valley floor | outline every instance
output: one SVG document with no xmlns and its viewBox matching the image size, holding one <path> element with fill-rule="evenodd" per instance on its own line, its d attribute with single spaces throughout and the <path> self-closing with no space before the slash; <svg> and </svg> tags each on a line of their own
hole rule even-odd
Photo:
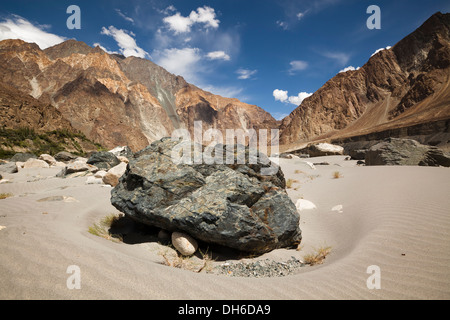
<svg viewBox="0 0 450 320">
<path fill-rule="evenodd" d="M 331 251 L 321 265 L 301 267 L 299 271 L 285 277 L 245 278 L 191 271 L 165 266 L 157 244 L 149 242 L 131 244 L 111 241 L 88 233 L 88 228 L 107 215 L 119 213 L 110 203 L 110 188 L 100 185 L 85 185 L 86 177 L 64 179 L 54 177 L 60 169 L 23 169 L 19 173 L 2 175 L 10 182 L 0 184 L 0 193 L 13 195 L 0 201 L 0 299 L 301 299 L 450 299 L 450 175 L 449 168 L 421 167 L 373 167 L 357 166 L 355 161 L 345 161 L 342 155 L 307 159 L 311 163 L 330 163 L 312 168 L 301 159 L 280 159 L 280 164 L 291 187 L 287 190 L 294 203 L 299 199 L 310 200 L 317 208 L 300 211 L 303 239 L 300 250 L 280 249 L 245 261 L 265 260 L 286 261 L 293 257 L 298 260 L 322 247 L 331 247 Z M 67 285 L 73 270 L 69 266 L 77 266 L 80 273 L 80 289 L 69 289 Z M 231 261 L 214 261 L 218 265 Z M 380 288 L 369 289 L 374 284 Z"/>
</svg>

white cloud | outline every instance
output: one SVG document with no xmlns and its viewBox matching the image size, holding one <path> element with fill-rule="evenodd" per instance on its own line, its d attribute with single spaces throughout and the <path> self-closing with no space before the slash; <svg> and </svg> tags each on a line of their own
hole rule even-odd
<svg viewBox="0 0 450 320">
<path fill-rule="evenodd" d="M 214 52 L 209 52 L 206 56 L 208 59 L 213 60 L 221 60 L 228 61 L 230 60 L 230 56 L 223 51 L 212 51 Z"/>
<path fill-rule="evenodd" d="M 299 105 L 303 102 L 303 100 L 307 98 L 313 94 L 311 93 L 301 92 L 296 96 L 290 96 L 288 99 L 290 103 L 298 106 Z"/>
<path fill-rule="evenodd" d="M 298 14 L 297 12 L 296 18 L 297 16 L 298 20 L 301 20 L 305 15 L 305 13 L 299 12 Z"/>
<path fill-rule="evenodd" d="M 352 66 L 349 66 L 339 71 L 338 73 L 344 73 L 342 72 L 353 71 L 358 70 L 361 68 L 359 67 L 356 68 Z"/>
<path fill-rule="evenodd" d="M 150 55 L 144 50 L 137 45 L 134 38 L 135 34 L 126 30 L 120 29 L 115 28 L 114 26 L 110 26 L 107 30 L 104 26 L 102 29 L 101 34 L 113 37 L 116 42 L 120 48 L 119 52 L 126 57 L 133 56 L 143 58 L 145 58 Z"/>
<path fill-rule="evenodd" d="M 391 47 L 392 46 L 388 46 L 385 48 L 381 48 L 375 51 L 371 56 L 371 57 L 375 55 L 381 51 L 390 49 Z"/>
<path fill-rule="evenodd" d="M 184 17 L 178 12 L 174 15 L 170 16 L 163 19 L 164 22 L 169 25 L 169 28 L 177 34 L 180 33 L 185 33 L 190 32 L 192 24 L 193 24 L 192 20 L 188 17 Z"/>
<path fill-rule="evenodd" d="M 253 75 L 257 73 L 257 70 L 254 70 L 244 69 L 241 68 L 239 69 L 235 72 L 239 75 L 238 78 L 239 79 L 243 80 L 251 78 Z"/>
<path fill-rule="evenodd" d="M 294 61 L 291 61 L 290 63 L 291 69 L 290 67 L 289 72 L 291 75 L 297 73 L 295 72 L 300 71 L 304 70 L 308 67 L 308 63 L 304 61 L 298 60 Z"/>
<path fill-rule="evenodd" d="M 321 52 L 320 54 L 324 56 L 325 57 L 335 60 L 341 65 L 343 66 L 347 64 L 350 59 L 350 55 L 345 53 L 337 52 Z"/>
<path fill-rule="evenodd" d="M 312 93 L 301 92 L 296 96 L 288 96 L 288 91 L 280 90 L 281 89 L 277 89 L 273 91 L 273 95 L 276 101 L 279 101 L 285 103 L 290 103 L 298 106 L 299 105 L 303 102 L 303 100 L 312 95 Z"/>
<path fill-rule="evenodd" d="M 120 53 L 116 51 L 111 51 L 102 46 L 100 43 L 94 43 L 93 46 L 96 47 L 98 46 L 99 47 L 104 51 L 109 54 L 116 54 Z"/>
<path fill-rule="evenodd" d="M 185 48 L 181 49 L 175 48 L 166 49 L 165 50 L 152 52 L 156 63 L 164 68 L 170 72 L 174 74 L 183 76 L 188 82 L 197 82 L 198 78 L 196 74 L 199 71 L 200 67 L 198 63 L 201 59 L 200 49 L 196 48 Z"/>
<path fill-rule="evenodd" d="M 45 31 L 42 29 L 47 29 L 50 27 L 48 25 L 42 26 L 37 25 L 37 26 L 34 25 L 27 20 L 17 15 L 13 15 L 11 18 L 7 18 L 0 22 L 0 40 L 11 39 L 20 39 L 27 42 L 32 43 L 36 43 L 42 50 L 60 43 L 66 40 L 66 38 Z"/>
<path fill-rule="evenodd" d="M 278 20 L 277 22 L 276 20 L 276 24 L 284 30 L 286 30 L 290 27 L 289 26 L 287 22 Z"/>
<path fill-rule="evenodd" d="M 191 28 L 195 23 L 202 24 L 206 29 L 211 28 L 218 29 L 220 21 L 216 18 L 216 14 L 214 9 L 207 6 L 197 8 L 197 10 L 191 11 L 190 15 L 186 17 L 183 16 L 178 12 L 171 16 L 166 17 L 162 20 L 168 25 L 169 29 L 175 32 L 175 34 L 183 33 L 187 33 L 191 31 Z M 170 8 L 175 9 L 172 5 L 165 10 Z"/>
<path fill-rule="evenodd" d="M 122 13 L 120 9 L 115 9 L 115 10 L 119 16 L 120 16 L 127 21 L 128 21 L 134 24 L 134 19 L 131 19 L 133 18 L 127 16 L 123 13 Z"/>
<path fill-rule="evenodd" d="M 273 91 L 273 95 L 276 101 L 285 102 L 288 100 L 288 91 L 286 91 L 282 90 L 276 89 Z"/>
</svg>

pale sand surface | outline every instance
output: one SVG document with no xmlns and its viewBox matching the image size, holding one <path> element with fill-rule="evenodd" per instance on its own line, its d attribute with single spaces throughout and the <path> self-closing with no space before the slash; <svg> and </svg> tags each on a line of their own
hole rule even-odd
<svg viewBox="0 0 450 320">
<path fill-rule="evenodd" d="M 286 262 L 292 255 L 299 259 L 316 248 L 331 246 L 331 252 L 322 265 L 302 268 L 300 272 L 286 277 L 262 278 L 243 278 L 194 272 L 164 266 L 155 243 L 128 244 L 117 243 L 89 234 L 88 228 L 105 216 L 117 212 L 110 203 L 110 189 L 99 185 L 85 185 L 86 178 L 61 179 L 53 177 L 60 169 L 27 169 L 15 174 L 3 174 L 11 183 L 0 183 L 0 193 L 11 193 L 15 196 L 0 201 L 0 225 L 7 228 L 0 228 L 0 299 L 450 299 L 450 170 L 446 168 L 412 167 L 357 167 L 355 161 L 345 161 L 342 156 L 307 159 L 311 162 L 329 161 L 330 166 L 318 166 L 313 170 L 299 159 L 280 159 L 286 179 L 298 179 L 288 191 L 294 203 L 301 197 L 314 203 L 318 208 L 301 212 L 301 228 L 303 232 L 302 250 L 276 250 L 255 259 L 273 259 Z M 66 269 L 71 265 L 79 266 L 81 273 L 81 290 L 69 290 L 65 284 L 69 276 Z M 381 273 L 381 289 L 368 289 L 366 283 L 369 276 L 366 269 L 372 265 L 379 266 Z M 53 196 L 75 197 L 76 202 L 53 201 L 38 202 L 37 200 Z M 340 171 L 341 178 L 333 179 L 334 171 Z M 342 205 L 341 212 L 331 210 L 337 205 Z"/>
</svg>

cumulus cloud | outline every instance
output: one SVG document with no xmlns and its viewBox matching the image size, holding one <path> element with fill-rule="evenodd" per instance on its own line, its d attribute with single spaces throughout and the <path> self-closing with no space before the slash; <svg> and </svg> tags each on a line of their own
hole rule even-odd
<svg viewBox="0 0 450 320">
<path fill-rule="evenodd" d="M 176 48 L 173 48 L 151 53 L 155 57 L 155 62 L 170 72 L 174 74 L 183 76 L 188 82 L 196 82 L 198 81 L 196 73 L 199 71 L 200 67 L 198 64 L 202 57 L 201 54 L 200 49 L 196 48 L 184 48 L 180 49 Z"/>
<path fill-rule="evenodd" d="M 110 36 L 116 41 L 120 49 L 120 53 L 126 57 L 133 56 L 143 58 L 145 58 L 150 55 L 144 50 L 138 46 L 134 38 L 135 34 L 132 32 L 126 30 L 120 29 L 115 28 L 113 25 L 108 28 L 102 27 L 101 34 L 105 35 Z"/>
<path fill-rule="evenodd" d="M 342 72 L 353 71 L 358 70 L 361 68 L 359 67 L 356 68 L 352 66 L 349 66 L 339 71 L 338 73 L 344 73 Z"/>
<path fill-rule="evenodd" d="M 250 78 L 255 74 L 257 73 L 257 70 L 252 70 L 240 68 L 236 72 L 239 76 L 238 75 L 238 79 L 245 80 Z"/>
<path fill-rule="evenodd" d="M 228 61 L 230 60 L 230 56 L 223 51 L 212 51 L 214 52 L 210 52 L 205 56 L 210 60 L 221 60 Z"/>
<path fill-rule="evenodd" d="M 288 99 L 290 103 L 298 106 L 299 105 L 303 102 L 303 100 L 307 98 L 313 94 L 311 93 L 301 92 L 296 96 L 290 96 Z"/>
<path fill-rule="evenodd" d="M 288 101 L 288 91 L 280 90 L 281 89 L 276 89 L 273 91 L 273 95 L 276 101 L 284 102 Z"/>
<path fill-rule="evenodd" d="M 49 26 L 34 25 L 27 20 L 17 15 L 13 15 L 9 18 L 5 19 L 0 22 L 0 40 L 11 39 L 20 39 L 24 41 L 32 43 L 36 43 L 42 50 L 60 43 L 66 40 L 66 38 L 48 32 L 43 29 L 49 29 Z"/>
<path fill-rule="evenodd" d="M 291 68 L 290 66 L 289 72 L 291 75 L 296 73 L 296 72 L 304 70 L 308 67 L 308 63 L 304 61 L 298 60 L 294 61 L 291 61 L 290 64 Z"/>
<path fill-rule="evenodd" d="M 386 48 L 381 48 L 376 50 L 371 56 L 371 57 L 375 55 L 381 51 L 383 50 L 387 50 L 391 48 L 391 46 L 387 46 Z"/>
<path fill-rule="evenodd" d="M 208 29 L 209 28 L 218 29 L 220 21 L 216 18 L 216 14 L 214 9 L 207 6 L 197 8 L 197 10 L 191 11 L 190 15 L 186 17 L 182 16 L 178 11 L 173 15 L 165 17 L 162 21 L 168 25 L 169 29 L 175 32 L 175 34 L 183 33 L 187 33 L 191 31 L 191 27 L 196 23 L 203 24 L 204 28 Z"/>
<path fill-rule="evenodd" d="M 273 95 L 276 101 L 279 101 L 285 103 L 290 103 L 298 106 L 299 105 L 303 102 L 303 100 L 312 95 L 312 93 L 301 92 L 296 96 L 288 96 L 288 91 L 280 90 L 281 89 L 276 89 L 273 91 Z"/>
</svg>

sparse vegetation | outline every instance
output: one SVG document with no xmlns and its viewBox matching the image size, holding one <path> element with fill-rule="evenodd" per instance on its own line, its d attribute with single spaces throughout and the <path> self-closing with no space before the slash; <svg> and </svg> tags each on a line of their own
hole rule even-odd
<svg viewBox="0 0 450 320">
<path fill-rule="evenodd" d="M 109 230 L 114 223 L 118 221 L 121 217 L 122 216 L 111 214 L 101 219 L 99 223 L 94 223 L 94 225 L 90 227 L 89 226 L 88 232 L 96 236 L 98 236 L 115 242 L 119 242 L 123 240 L 122 239 L 121 235 L 113 234 L 110 233 Z"/>
<path fill-rule="evenodd" d="M 0 193 L 0 200 L 2 200 L 13 196 L 13 194 L 9 193 Z"/>
<path fill-rule="evenodd" d="M 175 249 L 170 245 L 165 250 L 161 250 L 159 253 L 164 260 L 163 264 L 171 267 L 178 268 L 195 272 L 199 273 L 203 271 L 210 272 L 213 268 L 213 260 L 207 249 L 204 253 L 199 249 L 198 251 L 201 256 L 201 259 L 195 255 L 188 257 L 177 253 Z M 168 249 L 172 248 L 173 250 Z"/>
<path fill-rule="evenodd" d="M 82 144 L 87 144 L 100 151 L 105 150 L 100 144 L 90 141 L 82 132 L 73 132 L 67 129 L 63 129 L 40 133 L 31 128 L 23 127 L 24 128 L 10 129 L 0 128 L 0 158 L 3 159 L 10 158 L 16 153 L 15 148 L 23 149 L 36 155 L 47 154 L 54 155 L 59 152 L 64 151 L 68 151 L 79 156 L 84 156 L 86 151 L 83 149 Z"/>
<path fill-rule="evenodd" d="M 303 259 L 305 264 L 309 264 L 311 266 L 315 265 L 322 264 L 327 255 L 331 252 L 331 247 L 320 247 L 319 249 L 315 249 L 316 252 L 314 253 L 309 254 L 303 257 Z"/>
<path fill-rule="evenodd" d="M 343 177 L 341 173 L 339 171 L 335 171 L 333 174 L 333 178 L 336 179 L 338 179 Z"/>
<path fill-rule="evenodd" d="M 299 183 L 299 181 L 298 180 L 288 179 L 286 182 L 286 188 L 292 188 L 293 183 Z"/>
</svg>

